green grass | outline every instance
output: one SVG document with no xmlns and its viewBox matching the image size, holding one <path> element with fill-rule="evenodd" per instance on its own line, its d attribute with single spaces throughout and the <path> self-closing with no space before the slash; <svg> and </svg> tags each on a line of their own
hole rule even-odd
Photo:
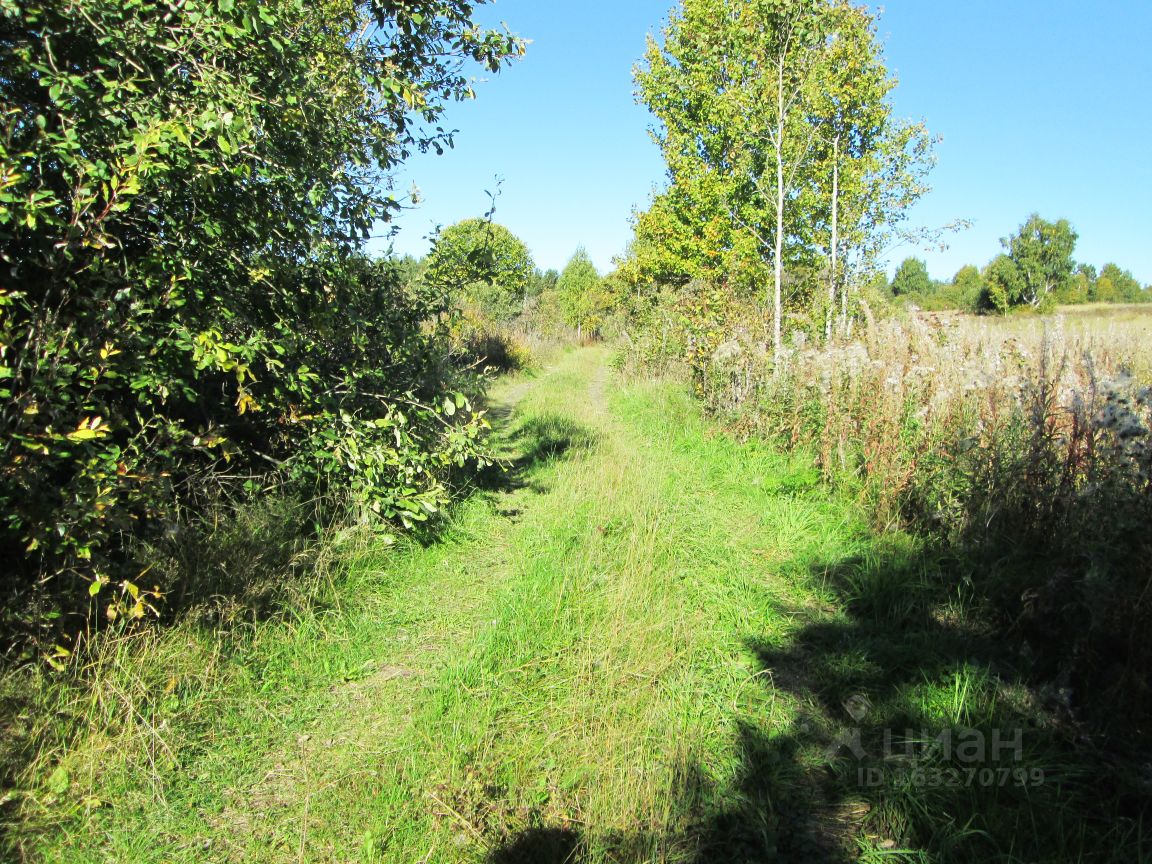
<svg viewBox="0 0 1152 864">
<path fill-rule="evenodd" d="M 502 383 L 494 399 L 515 407 L 498 423 L 509 471 L 490 473 L 432 541 L 391 548 L 364 531 L 344 533 L 311 558 L 308 588 L 275 614 L 246 617 L 240 603 L 225 616 L 192 614 L 168 632 L 110 643 L 82 686 L 27 671 L 4 682 L 10 786 L 3 812 L 9 857 L 37 861 L 683 862 L 730 861 L 1135 861 L 1146 843 L 1119 797 L 1095 794 L 1093 782 L 1105 769 L 1074 751 L 1040 699 L 1014 678 L 1004 650 L 968 621 L 962 598 L 934 598 L 924 587 L 935 561 L 910 537 L 875 538 L 855 506 L 828 494 L 806 462 L 716 433 L 680 385 L 656 382 L 622 385 L 608 373 L 606 350 L 588 349 L 561 355 L 548 370 Z M 874 760 L 885 729 L 939 731 L 956 726 L 1024 730 L 1025 768 L 1046 772 L 1044 785 L 1007 788 L 933 783 Z M 925 746 L 915 767 L 925 770 L 965 769 L 968 765 Z M 866 763 L 832 747 L 855 729 L 869 752 Z M 861 766 L 885 768 L 881 784 L 861 785 Z"/>
</svg>

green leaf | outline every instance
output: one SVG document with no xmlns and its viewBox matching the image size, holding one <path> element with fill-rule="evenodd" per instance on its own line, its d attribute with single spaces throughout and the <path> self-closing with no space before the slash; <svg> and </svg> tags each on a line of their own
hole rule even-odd
<svg viewBox="0 0 1152 864">
<path fill-rule="evenodd" d="M 67 769 L 62 766 L 58 766 L 49 776 L 45 785 L 49 792 L 55 795 L 61 795 L 67 792 L 71 785 L 71 779 L 70 774 Z"/>
</svg>

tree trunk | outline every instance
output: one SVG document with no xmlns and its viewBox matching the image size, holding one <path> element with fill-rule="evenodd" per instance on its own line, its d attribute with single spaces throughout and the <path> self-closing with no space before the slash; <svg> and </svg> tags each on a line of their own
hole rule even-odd
<svg viewBox="0 0 1152 864">
<path fill-rule="evenodd" d="M 829 283 L 829 298 L 826 316 L 825 337 L 827 342 L 831 341 L 835 311 L 837 286 L 838 244 L 838 203 L 839 181 L 839 133 L 833 138 L 833 178 L 831 208 L 830 278 Z"/>
<path fill-rule="evenodd" d="M 777 364 L 781 361 L 783 352 L 782 339 L 782 293 L 783 263 L 782 259 L 784 240 L 784 208 L 785 200 L 783 184 L 783 165 L 778 158 L 777 172 L 778 178 L 774 272 L 774 319 L 773 323 L 774 357 Z"/>
<path fill-rule="evenodd" d="M 784 213 L 785 201 L 783 151 L 783 137 L 785 132 L 783 78 L 783 67 L 778 69 L 778 111 L 776 121 L 777 131 L 775 145 L 777 185 L 776 192 L 776 226 L 774 258 L 774 308 L 773 331 L 774 365 L 778 369 L 783 356 L 782 335 L 782 295 L 784 232 Z"/>
</svg>

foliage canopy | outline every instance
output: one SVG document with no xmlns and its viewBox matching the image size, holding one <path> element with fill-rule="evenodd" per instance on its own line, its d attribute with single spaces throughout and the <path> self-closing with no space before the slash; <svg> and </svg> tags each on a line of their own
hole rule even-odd
<svg viewBox="0 0 1152 864">
<path fill-rule="evenodd" d="M 535 266 L 527 246 L 508 229 L 487 219 L 473 218 L 458 223 L 440 231 L 428 260 L 425 278 L 452 299 L 475 303 L 496 320 L 508 320 L 522 311 L 529 288 L 535 275 Z"/>
<path fill-rule="evenodd" d="M 843 294 L 844 269 L 852 261 L 862 272 L 892 226 L 901 220 L 908 204 L 924 191 L 922 176 L 929 163 L 929 142 L 922 126 L 897 123 L 887 97 L 895 83 L 884 65 L 872 18 L 866 11 L 839 0 L 686 0 L 672 15 L 662 43 L 650 40 L 643 67 L 636 72 L 639 96 L 657 119 L 654 135 L 668 166 L 669 186 L 636 221 L 635 260 L 625 270 L 631 279 L 683 284 L 697 277 L 738 288 L 759 285 L 772 272 L 773 341 L 779 354 L 783 308 L 811 298 L 811 281 L 784 276 L 816 271 L 827 261 L 830 301 Z"/>
<path fill-rule="evenodd" d="M 421 325 L 444 309 L 437 298 L 408 293 L 389 269 L 356 256 L 372 225 L 395 209 L 386 172 L 415 150 L 444 149 L 451 136 L 435 126 L 446 101 L 472 96 L 467 63 L 495 70 L 524 50 L 516 38 L 474 26 L 472 1 L 368 0 L 128 0 L 0 0 L 0 253 L 7 275 L 0 293 L 0 500 L 5 514 L 0 541 L 5 560 L 26 562 L 7 576 L 9 593 L 23 597 L 34 585 L 86 583 L 92 596 L 104 598 L 114 582 L 135 618 L 145 613 L 125 541 L 170 530 L 183 502 L 240 483 L 259 490 L 278 477 L 320 496 L 349 489 L 384 516 L 407 522 L 427 517 L 444 497 L 445 466 L 472 456 L 482 423 L 441 370 L 438 336 Z"/>
<path fill-rule="evenodd" d="M 1050 222 L 1033 213 L 1015 234 L 1000 241 L 1005 252 L 989 263 L 984 272 L 984 289 L 978 306 L 985 310 L 1004 313 L 1017 306 L 1037 307 L 1055 302 L 1057 289 L 1064 287 L 1071 279 L 1076 265 L 1073 256 L 1077 235 L 1067 219 Z"/>
<path fill-rule="evenodd" d="M 897 296 L 913 294 L 926 294 L 931 292 L 933 288 L 933 283 L 929 274 L 926 263 L 922 260 L 914 257 L 909 257 L 902 262 L 894 275 L 891 286 L 892 293 Z"/>
</svg>

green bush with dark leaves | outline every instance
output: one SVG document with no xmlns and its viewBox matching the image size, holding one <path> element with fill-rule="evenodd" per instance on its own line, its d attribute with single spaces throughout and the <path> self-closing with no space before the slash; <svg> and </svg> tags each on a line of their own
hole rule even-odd
<svg viewBox="0 0 1152 864">
<path fill-rule="evenodd" d="M 444 505 L 451 466 L 482 458 L 483 417 L 471 407 L 469 383 L 452 371 L 443 331 L 448 312 L 436 298 L 407 287 L 389 266 L 362 258 L 359 246 L 398 203 L 387 194 L 387 172 L 416 149 L 443 149 L 449 136 L 435 125 L 446 101 L 471 96 L 466 67 L 473 62 L 495 71 L 523 48 L 512 36 L 475 27 L 472 2 L 417 0 L 0 0 L 0 489 L 6 630 L 41 631 L 63 612 L 142 618 L 165 590 L 130 553 L 137 540 L 170 531 L 185 509 L 224 494 L 281 487 L 309 497 L 358 502 L 387 519 L 412 525 Z"/>
</svg>

